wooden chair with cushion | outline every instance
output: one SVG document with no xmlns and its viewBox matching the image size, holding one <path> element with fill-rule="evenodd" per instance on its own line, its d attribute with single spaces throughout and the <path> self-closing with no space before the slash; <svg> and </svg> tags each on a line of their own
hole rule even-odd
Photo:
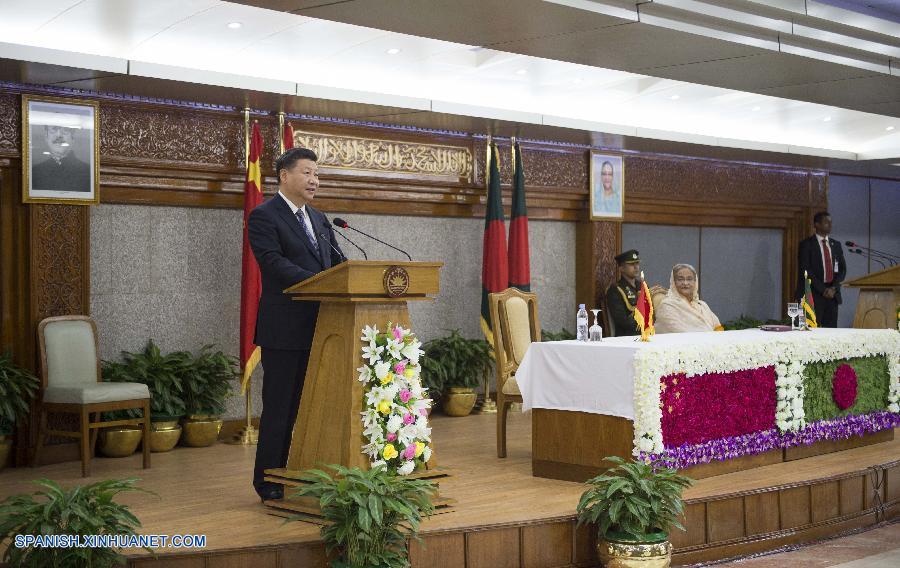
<svg viewBox="0 0 900 568">
<path fill-rule="evenodd" d="M 94 452 L 99 427 L 130 425 L 142 426 L 143 433 L 143 468 L 150 468 L 150 394 L 147 386 L 139 383 L 101 383 L 100 362 L 95 321 L 85 316 L 60 316 L 43 319 L 38 326 L 38 334 L 40 354 L 41 388 L 38 398 L 39 428 L 36 447 L 31 462 L 32 466 L 38 464 L 42 447 L 48 435 L 79 439 L 83 478 L 90 474 L 90 462 Z M 47 430 L 47 414 L 55 412 L 75 414 L 79 417 L 79 431 Z M 100 413 L 131 408 L 144 410 L 141 418 L 102 422 Z"/>
<path fill-rule="evenodd" d="M 497 449 L 498 457 L 506 457 L 506 432 L 507 416 L 511 403 L 523 401 L 522 396 L 515 378 L 515 373 L 531 343 L 542 341 L 538 315 L 537 299 L 535 294 L 522 292 L 514 288 L 508 288 L 502 292 L 489 294 L 489 304 L 496 362 L 497 416 Z"/>
</svg>

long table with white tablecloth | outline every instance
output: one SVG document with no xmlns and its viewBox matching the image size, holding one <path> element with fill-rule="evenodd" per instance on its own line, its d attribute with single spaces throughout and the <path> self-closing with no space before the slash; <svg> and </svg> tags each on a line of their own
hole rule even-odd
<svg viewBox="0 0 900 568">
<path fill-rule="evenodd" d="M 549 462 L 557 473 L 570 463 L 578 471 L 566 477 L 579 479 L 601 467 L 603 456 L 630 454 L 639 459 L 682 469 L 740 458 L 754 466 L 783 460 L 793 449 L 828 441 L 889 438 L 900 423 L 900 333 L 894 330 L 820 329 L 809 331 L 769 332 L 754 329 L 737 331 L 657 335 L 645 343 L 631 337 L 606 339 L 598 343 L 570 341 L 531 344 L 515 376 L 523 396 L 525 410 L 534 410 L 533 456 L 536 476 Z"/>
</svg>

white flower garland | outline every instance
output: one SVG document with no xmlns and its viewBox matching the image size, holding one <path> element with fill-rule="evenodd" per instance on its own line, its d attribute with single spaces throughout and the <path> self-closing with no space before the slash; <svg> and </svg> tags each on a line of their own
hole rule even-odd
<svg viewBox="0 0 900 568">
<path fill-rule="evenodd" d="M 806 364 L 856 357 L 887 356 L 890 363 L 891 382 L 889 411 L 900 412 L 900 333 L 892 329 L 876 330 L 852 329 L 839 334 L 812 332 L 800 336 L 793 334 L 787 337 L 767 335 L 732 343 L 658 346 L 650 345 L 638 351 L 634 360 L 635 377 L 634 392 L 634 456 L 641 452 L 659 454 L 664 450 L 661 428 L 660 378 L 680 372 L 690 376 L 712 373 L 722 373 L 753 369 L 776 364 L 778 405 L 776 411 L 776 422 L 781 431 L 795 431 L 804 427 L 802 374 Z"/>
<path fill-rule="evenodd" d="M 382 334 L 377 327 L 366 326 L 362 331 L 362 355 L 364 363 L 358 370 L 358 380 L 366 386 L 364 405 L 365 409 L 362 413 L 364 444 L 361 451 L 370 458 L 372 467 L 384 466 L 401 475 L 407 475 L 431 459 L 432 450 L 429 445 L 431 440 L 427 417 L 432 401 L 427 396 L 427 391 L 421 384 L 419 359 L 422 354 L 421 344 L 410 330 L 388 323 L 388 331 Z"/>
</svg>

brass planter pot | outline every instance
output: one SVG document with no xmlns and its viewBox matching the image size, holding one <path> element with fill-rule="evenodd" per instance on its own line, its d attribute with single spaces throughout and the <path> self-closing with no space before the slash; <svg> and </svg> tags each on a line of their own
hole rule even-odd
<svg viewBox="0 0 900 568">
<path fill-rule="evenodd" d="M 9 462 L 11 451 L 12 453 L 12 446 L 13 444 L 11 436 L 4 435 L 0 435 L 0 470 L 4 469 Z"/>
<path fill-rule="evenodd" d="M 444 396 L 444 411 L 447 415 L 457 417 L 466 416 L 470 414 L 475 404 L 477 395 L 472 388 L 465 388 L 451 387 Z"/>
<path fill-rule="evenodd" d="M 141 440 L 142 432 L 141 428 L 124 426 L 122 427 L 114 427 L 101 429 L 98 438 L 98 446 L 101 454 L 108 457 L 126 457 L 132 455 L 136 450 Z"/>
<path fill-rule="evenodd" d="M 666 541 L 651 543 L 621 542 L 600 540 L 597 545 L 598 558 L 604 568 L 669 568 L 671 563 L 672 549 L 670 542 Z"/>
<path fill-rule="evenodd" d="M 166 452 L 172 450 L 178 442 L 181 435 L 182 429 L 178 423 L 178 419 L 173 420 L 155 421 L 151 422 L 150 445 L 151 452 Z"/>
<path fill-rule="evenodd" d="M 183 429 L 182 443 L 187 446 L 194 447 L 206 447 L 211 445 L 217 441 L 219 433 L 223 425 L 223 421 L 214 417 L 206 415 L 192 415 L 185 418 L 182 423 Z"/>
</svg>

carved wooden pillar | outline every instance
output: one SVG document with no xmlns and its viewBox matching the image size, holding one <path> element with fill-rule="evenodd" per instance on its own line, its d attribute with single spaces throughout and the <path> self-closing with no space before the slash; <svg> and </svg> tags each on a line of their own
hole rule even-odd
<svg viewBox="0 0 900 568">
<path fill-rule="evenodd" d="M 599 300 L 606 290 L 617 278 L 617 270 L 614 258 L 620 251 L 621 243 L 621 223 L 605 221 L 583 221 L 578 223 L 576 230 L 576 303 L 584 303 L 589 308 L 599 307 Z"/>
</svg>

